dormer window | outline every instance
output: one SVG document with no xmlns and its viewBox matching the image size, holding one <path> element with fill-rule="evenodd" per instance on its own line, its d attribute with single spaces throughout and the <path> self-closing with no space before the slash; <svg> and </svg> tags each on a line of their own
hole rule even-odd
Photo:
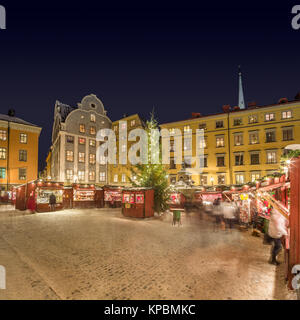
<svg viewBox="0 0 300 320">
<path fill-rule="evenodd" d="M 97 106 L 93 103 L 92 102 L 91 107 L 95 109 L 96 107 Z"/>
<path fill-rule="evenodd" d="M 92 122 L 96 122 L 96 118 L 95 114 L 91 114 L 90 117 L 90 121 Z"/>
</svg>

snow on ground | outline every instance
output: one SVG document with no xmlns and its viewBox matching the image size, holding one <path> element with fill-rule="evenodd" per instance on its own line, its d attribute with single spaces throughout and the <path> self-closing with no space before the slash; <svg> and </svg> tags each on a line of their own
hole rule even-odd
<svg viewBox="0 0 300 320">
<path fill-rule="evenodd" d="M 118 210 L 101 209 L 83 210 L 72 209 L 53 213 L 42 213 L 27 215 L 17 211 L 9 212 L 0 212 L 0 265 L 5 266 L 7 274 L 7 290 L 0 290 L 0 299 L 189 299 L 296 299 L 295 294 L 285 287 L 283 265 L 278 267 L 268 264 L 270 246 L 263 245 L 261 238 L 252 237 L 249 232 L 234 230 L 231 234 L 223 231 L 213 232 L 211 219 L 206 214 L 201 221 L 196 213 L 183 218 L 183 226 L 171 226 L 171 214 L 166 214 L 162 217 L 143 220 L 124 218 Z"/>
</svg>

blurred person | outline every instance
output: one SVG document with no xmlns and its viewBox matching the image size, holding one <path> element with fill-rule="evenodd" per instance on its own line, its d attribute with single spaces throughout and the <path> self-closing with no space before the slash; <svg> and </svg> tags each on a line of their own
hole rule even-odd
<svg viewBox="0 0 300 320">
<path fill-rule="evenodd" d="M 56 201 L 56 195 L 55 197 L 54 193 L 52 193 L 49 198 L 49 201 L 50 211 L 55 211 Z"/>
<path fill-rule="evenodd" d="M 221 202 L 221 198 L 218 198 L 214 200 L 213 205 L 213 211 L 212 213 L 215 219 L 213 231 L 215 232 L 219 230 L 222 222 L 222 211 Z"/>
<path fill-rule="evenodd" d="M 34 213 L 36 210 L 36 204 L 35 200 L 34 193 L 33 190 L 30 194 L 27 204 L 27 208 L 32 212 L 30 213 Z"/>
<path fill-rule="evenodd" d="M 273 244 L 271 252 L 271 257 L 269 263 L 272 264 L 276 265 L 276 266 L 280 264 L 277 260 L 276 258 L 282 248 L 281 239 L 282 237 L 287 235 L 288 234 L 287 225 L 287 220 L 281 215 L 279 211 L 274 208 L 271 211 L 271 212 L 268 230 L 268 234 L 270 238 L 271 242 L 273 242 Z"/>
<path fill-rule="evenodd" d="M 228 227 L 230 232 L 232 231 L 234 219 L 235 219 L 235 209 L 233 205 L 229 199 L 227 199 L 223 204 L 223 210 L 224 220 Z"/>
</svg>

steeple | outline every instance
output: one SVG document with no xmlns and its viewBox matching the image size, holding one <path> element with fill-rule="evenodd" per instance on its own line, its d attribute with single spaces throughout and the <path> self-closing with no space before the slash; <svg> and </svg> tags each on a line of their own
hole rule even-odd
<svg viewBox="0 0 300 320">
<path fill-rule="evenodd" d="M 238 105 L 240 109 L 245 109 L 245 104 L 243 90 L 242 81 L 242 77 L 241 68 L 239 65 L 239 101 Z"/>
</svg>

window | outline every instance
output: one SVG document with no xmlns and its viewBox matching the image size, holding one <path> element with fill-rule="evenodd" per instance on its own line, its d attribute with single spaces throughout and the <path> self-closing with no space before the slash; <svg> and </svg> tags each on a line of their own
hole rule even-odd
<svg viewBox="0 0 300 320">
<path fill-rule="evenodd" d="M 275 120 L 275 113 L 268 113 L 270 114 L 265 114 L 265 121 L 271 121 Z"/>
<path fill-rule="evenodd" d="M 27 175 L 27 171 L 26 168 L 19 168 L 19 180 L 26 180 Z"/>
<path fill-rule="evenodd" d="M 250 115 L 248 118 L 248 123 L 251 124 L 259 122 L 258 121 L 258 116 L 256 115 Z"/>
<path fill-rule="evenodd" d="M 272 142 L 276 142 L 276 134 L 275 130 L 270 131 L 272 130 L 268 131 L 266 131 L 266 142 L 268 143 Z"/>
<path fill-rule="evenodd" d="M 66 142 L 69 143 L 74 143 L 74 136 L 67 135 L 66 138 Z"/>
<path fill-rule="evenodd" d="M 90 121 L 92 122 L 96 122 L 96 118 L 95 114 L 91 114 L 90 117 Z"/>
<path fill-rule="evenodd" d="M 67 169 L 66 172 L 66 179 L 69 180 L 73 180 L 73 170 L 71 169 Z"/>
<path fill-rule="evenodd" d="M 105 165 L 106 163 L 106 157 L 104 155 L 100 155 L 102 156 L 99 156 L 99 162 L 101 165 Z"/>
<path fill-rule="evenodd" d="M 176 169 L 176 165 L 174 159 L 175 158 L 170 158 L 170 164 L 169 169 Z"/>
<path fill-rule="evenodd" d="M 126 174 L 122 174 L 122 182 L 125 183 L 126 181 Z"/>
<path fill-rule="evenodd" d="M 73 162 L 74 160 L 74 155 L 73 151 L 66 151 L 66 160 L 69 161 Z"/>
<path fill-rule="evenodd" d="M 284 128 L 282 129 L 283 137 L 283 141 L 286 141 L 293 140 L 293 128 Z"/>
<path fill-rule="evenodd" d="M 242 125 L 242 118 L 235 118 L 234 121 L 233 125 L 236 126 Z"/>
<path fill-rule="evenodd" d="M 79 155 L 78 160 L 80 163 L 84 163 L 85 161 L 85 153 L 83 152 L 79 152 Z"/>
<path fill-rule="evenodd" d="M 118 181 L 118 175 L 116 173 L 114 176 L 114 182 L 117 183 Z"/>
<path fill-rule="evenodd" d="M 235 165 L 238 166 L 243 165 L 244 163 L 244 156 L 241 152 L 240 154 L 235 154 Z"/>
<path fill-rule="evenodd" d="M 207 185 L 208 183 L 208 179 L 207 175 L 200 175 L 200 185 Z"/>
<path fill-rule="evenodd" d="M 95 179 L 95 171 L 89 171 L 89 179 L 90 181 L 94 181 Z"/>
<path fill-rule="evenodd" d="M 2 141 L 6 141 L 7 137 L 7 132 L 4 130 L 0 130 L 0 140 Z"/>
<path fill-rule="evenodd" d="M 82 145 L 84 145 L 86 140 L 84 139 L 86 138 L 78 138 L 78 143 Z"/>
<path fill-rule="evenodd" d="M 251 172 L 250 176 L 251 178 L 251 182 L 254 182 L 260 179 L 261 175 L 260 176 L 260 172 Z"/>
<path fill-rule="evenodd" d="M 99 175 L 99 181 L 101 182 L 105 182 L 106 180 L 106 173 L 104 172 L 100 172 Z"/>
<path fill-rule="evenodd" d="M 259 153 L 251 153 L 250 156 L 251 165 L 258 165 L 259 163 Z"/>
<path fill-rule="evenodd" d="M 136 122 L 135 120 L 131 120 L 131 127 L 135 126 Z"/>
<path fill-rule="evenodd" d="M 273 150 L 274 151 L 267 151 L 267 164 L 273 164 L 277 163 L 277 159 L 276 155 L 277 156 L 276 154 L 277 152 Z"/>
<path fill-rule="evenodd" d="M 292 111 L 288 110 L 290 111 L 283 111 L 282 114 L 282 119 L 287 119 L 292 118 Z"/>
<path fill-rule="evenodd" d="M 84 181 L 85 179 L 85 172 L 83 171 L 78 171 L 78 177 L 79 181 Z"/>
<path fill-rule="evenodd" d="M 184 126 L 184 132 L 187 133 L 191 132 L 191 130 L 190 126 L 186 125 L 188 126 Z"/>
<path fill-rule="evenodd" d="M 208 165 L 207 160 L 207 156 L 200 156 L 199 162 L 200 164 L 200 168 L 206 168 Z"/>
<path fill-rule="evenodd" d="M 19 150 L 19 161 L 23 161 L 26 162 L 27 160 L 27 150 Z"/>
<path fill-rule="evenodd" d="M 22 143 L 26 144 L 27 142 L 27 134 L 21 133 L 20 136 L 20 143 Z"/>
<path fill-rule="evenodd" d="M 244 184 L 245 182 L 245 177 L 244 173 L 237 173 L 235 174 L 236 184 Z"/>
<path fill-rule="evenodd" d="M 0 148 L 0 158 L 1 160 L 5 160 L 6 158 L 6 148 Z"/>
<path fill-rule="evenodd" d="M 220 185 L 224 185 L 226 180 L 225 178 L 225 174 L 219 174 L 217 178 L 218 178 L 218 184 Z"/>
<path fill-rule="evenodd" d="M 222 119 L 221 121 L 216 121 L 216 128 L 223 128 L 224 127 L 224 123 Z"/>
<path fill-rule="evenodd" d="M 91 126 L 90 129 L 90 133 L 91 135 L 95 135 L 96 133 L 96 128 L 93 126 Z"/>
<path fill-rule="evenodd" d="M 223 156 L 217 156 L 217 166 L 220 167 L 224 167 L 225 165 L 225 157 Z"/>
<path fill-rule="evenodd" d="M 84 124 L 80 124 L 79 130 L 81 133 L 85 133 L 85 125 Z"/>
<path fill-rule="evenodd" d="M 216 136 L 216 147 L 224 147 L 225 143 L 224 142 L 224 136 Z"/>
<path fill-rule="evenodd" d="M 259 142 L 259 135 L 258 131 L 252 131 L 254 132 L 249 132 L 249 144 L 258 144 Z"/>
<path fill-rule="evenodd" d="M 96 140 L 90 139 L 89 142 L 89 144 L 91 147 L 95 147 L 96 145 Z"/>
<path fill-rule="evenodd" d="M 200 137 L 199 142 L 199 147 L 200 149 L 204 149 L 207 148 L 207 137 Z"/>
<path fill-rule="evenodd" d="M 243 145 L 243 134 L 241 133 L 237 133 L 235 134 L 234 135 L 234 145 L 237 146 Z"/>
<path fill-rule="evenodd" d="M 89 154 L 89 163 L 91 164 L 95 164 L 96 162 L 96 155 L 94 154 Z"/>
<path fill-rule="evenodd" d="M 0 170 L 0 179 L 5 179 L 6 177 L 6 168 L 1 167 Z"/>
<path fill-rule="evenodd" d="M 207 123 L 201 123 L 203 124 L 199 124 L 199 129 L 207 130 L 205 129 L 207 129 L 206 124 Z"/>
<path fill-rule="evenodd" d="M 169 129 L 170 136 L 171 135 L 173 134 L 174 136 L 175 132 L 175 128 L 173 128 Z"/>
</svg>

